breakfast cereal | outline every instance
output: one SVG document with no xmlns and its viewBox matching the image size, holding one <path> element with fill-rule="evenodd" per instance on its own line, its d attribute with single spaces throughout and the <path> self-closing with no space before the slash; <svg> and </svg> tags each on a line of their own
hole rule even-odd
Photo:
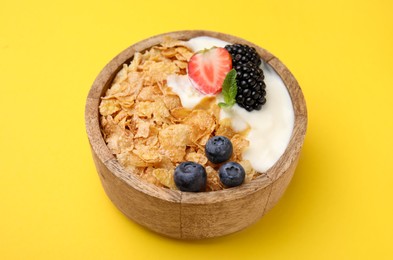
<svg viewBox="0 0 393 260">
<path fill-rule="evenodd" d="M 172 75 L 187 75 L 187 64 L 194 52 L 189 48 L 185 42 L 167 38 L 162 43 L 142 52 L 137 52 L 129 65 L 125 64 L 117 74 L 111 86 L 102 98 L 99 108 L 103 136 L 110 150 L 125 169 L 137 175 L 144 180 L 158 186 L 173 189 L 177 189 L 173 179 L 174 170 L 179 163 L 186 161 L 197 162 L 205 167 L 207 175 L 207 191 L 219 190 L 224 188 L 219 178 L 218 173 L 219 166 L 209 162 L 205 155 L 205 144 L 212 136 L 219 135 L 227 136 L 233 142 L 233 154 L 231 159 L 240 163 L 246 171 L 246 182 L 252 180 L 257 174 L 248 161 L 244 160 L 242 155 L 249 143 L 246 137 L 248 131 L 236 132 L 231 126 L 231 121 L 228 117 L 220 121 L 220 109 L 216 97 L 207 95 L 193 109 L 183 107 L 180 98 L 167 84 L 167 76 Z"/>
</svg>

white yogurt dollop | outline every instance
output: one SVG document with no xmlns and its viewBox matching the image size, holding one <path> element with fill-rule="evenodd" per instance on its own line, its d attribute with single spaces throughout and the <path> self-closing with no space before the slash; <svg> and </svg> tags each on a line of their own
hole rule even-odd
<svg viewBox="0 0 393 260">
<path fill-rule="evenodd" d="M 264 172 L 274 165 L 274 164 L 284 152 L 289 142 L 293 130 L 294 122 L 294 112 L 290 96 L 283 82 L 279 76 L 271 66 L 262 61 L 261 67 L 264 71 L 266 87 L 266 97 L 267 101 L 261 110 L 249 112 L 235 104 L 231 109 L 221 109 L 220 120 L 229 117 L 232 119 L 232 128 L 236 131 L 241 131 L 245 129 L 249 126 L 250 130 L 247 138 L 250 143 L 249 147 L 243 155 L 244 159 L 249 160 L 254 169 L 259 172 Z M 178 94 L 184 107 L 192 108 L 202 100 L 205 96 L 196 90 L 192 85 L 187 75 L 182 76 L 176 75 L 170 75 L 167 79 L 167 84 L 174 92 Z M 194 38 L 188 41 L 187 46 L 195 52 L 206 48 L 217 47 L 223 47 L 229 43 L 210 37 L 203 36 Z M 217 97 L 218 102 L 223 99 L 220 93 Z"/>
<path fill-rule="evenodd" d="M 206 36 L 199 36 L 201 37 L 196 37 L 191 39 L 187 42 L 187 46 L 195 52 L 205 49 L 208 49 L 214 47 L 224 47 L 229 43 L 218 39 Z"/>
<path fill-rule="evenodd" d="M 180 97 L 183 108 L 184 107 L 192 109 L 194 107 L 206 96 L 197 90 L 193 87 L 188 75 L 182 75 L 172 74 L 167 77 L 167 85 Z"/>
</svg>

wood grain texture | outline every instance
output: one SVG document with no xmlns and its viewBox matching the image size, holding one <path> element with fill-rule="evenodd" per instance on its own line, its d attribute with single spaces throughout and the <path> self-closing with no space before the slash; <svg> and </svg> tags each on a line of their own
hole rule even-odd
<svg viewBox="0 0 393 260">
<path fill-rule="evenodd" d="M 176 238 L 181 237 L 180 219 L 181 205 L 181 192 L 177 191 L 166 190 L 156 187 L 136 178 L 135 175 L 128 173 L 123 170 L 115 159 L 103 162 L 93 153 L 93 158 L 103 186 L 106 193 L 116 207 L 128 217 L 141 225 L 167 236 Z"/>
<path fill-rule="evenodd" d="M 105 191 L 114 204 L 129 218 L 147 228 L 160 234 L 174 238 L 183 239 L 199 239 L 216 237 L 236 232 L 245 228 L 256 222 L 275 205 L 284 193 L 292 178 L 299 158 L 307 127 L 307 113 L 305 101 L 299 84 L 284 64 L 266 50 L 248 41 L 231 35 L 208 31 L 180 31 L 155 36 L 131 46 L 122 52 L 106 65 L 97 77 L 91 88 L 86 102 L 85 115 L 86 129 L 89 140 L 94 161 L 101 181 Z M 186 40 L 199 36 L 210 36 L 229 42 L 246 44 L 255 47 L 262 59 L 275 69 L 282 79 L 287 88 L 293 103 L 295 114 L 295 120 L 294 129 L 288 147 L 274 166 L 251 182 L 238 187 L 215 192 L 193 193 L 176 191 L 160 188 L 141 180 L 138 176 L 124 170 L 107 147 L 100 131 L 98 106 L 101 98 L 124 63 L 131 61 L 135 51 L 142 51 L 161 42 L 166 35 L 178 39 Z"/>
<path fill-rule="evenodd" d="M 261 218 L 265 211 L 268 201 L 269 195 L 271 191 L 271 182 L 265 175 L 259 177 L 258 182 L 242 185 L 242 187 L 229 189 L 201 194 L 183 193 L 182 200 L 181 214 L 182 236 L 183 239 L 200 239 L 214 237 L 233 233 L 243 229 L 254 223 Z"/>
</svg>

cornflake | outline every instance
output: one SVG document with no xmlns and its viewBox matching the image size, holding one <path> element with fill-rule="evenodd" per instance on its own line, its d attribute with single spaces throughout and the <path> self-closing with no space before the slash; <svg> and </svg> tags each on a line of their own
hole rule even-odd
<svg viewBox="0 0 393 260">
<path fill-rule="evenodd" d="M 219 165 L 209 162 L 204 153 L 204 147 L 209 138 L 216 135 L 224 135 L 231 139 L 234 151 L 231 159 L 237 161 L 244 167 L 246 174 L 245 182 L 249 182 L 257 176 L 257 172 L 253 169 L 249 161 L 243 160 L 242 155 L 249 145 L 245 132 L 238 133 L 232 129 L 230 118 L 220 120 L 220 110 L 215 97 L 207 96 L 192 109 L 184 108 L 178 95 L 171 90 L 166 81 L 167 77 L 172 74 L 185 75 L 188 62 L 193 53 L 184 42 L 166 37 L 162 43 L 143 52 L 136 52 L 130 65 L 125 64 L 117 74 L 111 86 L 102 98 L 99 108 L 102 133 L 109 149 L 125 169 L 137 175 L 142 179 L 157 186 L 172 189 L 177 189 L 174 181 L 173 174 L 177 165 L 184 161 L 191 161 L 199 163 L 205 167 L 207 174 L 207 191 L 212 191 L 224 189 L 218 174 Z"/>
</svg>

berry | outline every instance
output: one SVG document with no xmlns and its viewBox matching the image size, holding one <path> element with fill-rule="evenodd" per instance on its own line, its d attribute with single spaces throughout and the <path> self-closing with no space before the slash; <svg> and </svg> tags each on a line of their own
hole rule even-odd
<svg viewBox="0 0 393 260">
<path fill-rule="evenodd" d="M 232 60 L 231 56 L 228 51 L 224 48 L 216 47 L 211 48 L 203 50 L 194 54 L 188 63 L 188 74 L 195 88 L 204 94 L 216 94 L 222 91 L 222 85 L 227 73 L 232 69 Z"/>
<path fill-rule="evenodd" d="M 237 71 L 237 76 L 236 80 L 237 84 L 237 89 L 236 102 L 239 106 L 244 108 L 248 111 L 256 110 L 260 110 L 266 102 L 265 96 L 266 92 L 265 90 L 266 86 L 264 82 L 264 74 L 261 68 L 249 62 L 245 64 L 239 64 L 233 67 Z"/>
<path fill-rule="evenodd" d="M 233 151 L 233 147 L 231 142 L 227 137 L 223 136 L 214 136 L 208 140 L 205 146 L 205 154 L 209 161 L 216 164 L 224 162 L 228 160 L 231 156 Z"/>
<path fill-rule="evenodd" d="M 245 171 L 243 167 L 238 163 L 234 162 L 228 162 L 224 164 L 219 168 L 219 173 L 220 181 L 227 187 L 233 187 L 241 185 L 244 181 L 245 177 Z"/>
<path fill-rule="evenodd" d="M 261 65 L 261 59 L 254 48 L 247 45 L 238 44 L 234 44 L 232 45 L 226 45 L 225 47 L 231 55 L 232 59 L 233 66 L 243 64 L 250 62 L 254 64 L 258 67 Z"/>
<path fill-rule="evenodd" d="M 180 191 L 195 192 L 204 191 L 206 187 L 207 179 L 207 175 L 204 167 L 198 163 L 187 161 L 188 162 L 183 162 L 179 164 L 176 168 L 174 172 L 174 180 L 177 187 Z"/>
<path fill-rule="evenodd" d="M 237 44 L 227 45 L 225 47 L 231 55 L 232 59 L 233 67 L 237 72 L 237 86 L 238 86 L 236 98 L 236 102 L 239 106 L 244 108 L 248 111 L 256 110 L 260 110 L 266 102 L 265 95 L 266 95 L 263 70 L 260 68 L 261 62 L 261 58 L 253 47 L 247 45 Z"/>
</svg>

